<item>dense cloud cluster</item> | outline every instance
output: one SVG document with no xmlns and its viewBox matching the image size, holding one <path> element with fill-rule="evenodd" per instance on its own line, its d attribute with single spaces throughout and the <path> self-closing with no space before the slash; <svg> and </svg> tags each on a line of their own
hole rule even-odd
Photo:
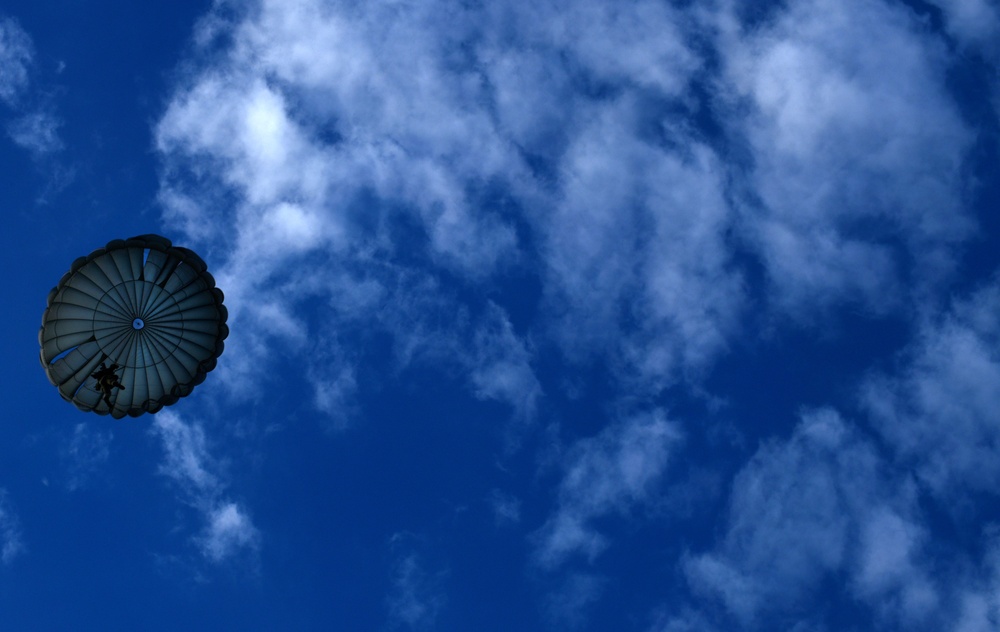
<svg viewBox="0 0 1000 632">
<path fill-rule="evenodd" d="M 702 374 L 737 335 L 746 305 L 745 277 L 732 254 L 745 248 L 765 266 L 773 309 L 797 317 L 817 315 L 848 300 L 876 313 L 909 308 L 953 271 L 955 249 L 976 225 L 964 207 L 961 165 L 972 138 L 948 96 L 943 78 L 948 54 L 903 7 L 877 2 L 800 2 L 763 29 L 745 30 L 727 8 L 711 14 L 686 13 L 660 3 L 571 3 L 564 7 L 498 3 L 486 8 L 453 3 L 368 3 L 361 8 L 303 0 L 292 3 L 267 2 L 229 21 L 215 13 L 202 23 L 198 39 L 207 50 L 225 35 L 233 39 L 181 88 L 158 126 L 158 144 L 167 165 L 162 197 L 169 221 L 215 249 L 234 308 L 247 364 L 274 344 L 300 345 L 319 339 L 329 361 L 308 368 L 321 409 L 326 401 L 346 402 L 356 385 L 347 358 L 358 354 L 293 315 L 295 303 L 318 299 L 332 304 L 323 331 L 354 317 L 377 322 L 405 347 L 420 346 L 407 324 L 426 320 L 428 311 L 464 309 L 439 284 L 454 275 L 480 290 L 530 268 L 542 287 L 535 332 L 554 342 L 571 361 L 597 357 L 613 365 L 626 387 L 655 394 L 661 387 Z M 498 355 L 509 360 L 481 369 L 470 382 L 478 396 L 506 401 L 522 412 L 531 407 L 501 384 L 534 382 L 525 339 L 507 336 L 483 355 L 453 360 L 466 371 Z M 479 292 L 467 336 L 506 325 L 508 307 Z M 694 43 L 694 32 L 713 28 L 722 71 L 712 78 Z M 692 119 L 712 106 L 728 140 L 706 137 Z M 748 159 L 719 153 L 725 142 L 747 144 Z M 438 345 L 461 326 L 432 331 L 417 327 Z M 697 85 L 709 96 L 695 99 Z"/>
<path fill-rule="evenodd" d="M 864 388 L 863 397 L 876 427 L 903 462 L 910 466 L 942 503 L 955 509 L 963 505 L 968 492 L 995 494 L 1000 485 L 1000 428 L 997 423 L 1000 401 L 1000 286 L 994 281 L 959 303 L 946 314 L 923 326 L 917 341 L 902 360 L 896 374 L 873 376 Z"/>
<path fill-rule="evenodd" d="M 653 2 L 611 9 L 601 5 L 540 9 L 502 3 L 487 10 L 452 4 L 370 4 L 352 11 L 314 2 L 264 3 L 257 14 L 235 27 L 236 41 L 223 62 L 227 70 L 205 69 L 175 98 L 158 128 L 170 175 L 162 196 L 174 221 L 198 239 L 229 244 L 223 276 L 231 293 L 255 292 L 258 314 L 244 316 L 250 322 L 273 323 L 291 341 L 315 336 L 277 308 L 312 295 L 331 301 L 334 322 L 353 316 L 377 320 L 396 338 L 420 345 L 407 330 L 430 310 L 460 311 L 461 307 L 437 289 L 441 275 L 455 274 L 478 287 L 533 268 L 543 289 L 544 316 L 539 323 L 570 357 L 609 357 L 625 375 L 662 384 L 689 369 L 698 369 L 723 348 L 741 301 L 740 276 L 728 270 L 724 244 L 728 218 L 719 163 L 707 145 L 688 143 L 684 129 L 662 129 L 652 141 L 644 133 L 665 123 L 657 112 L 679 97 L 695 64 L 675 24 L 677 14 Z M 524 403 L 498 384 L 533 382 L 530 363 L 510 360 L 478 372 L 474 390 L 524 410 Z M 470 323 L 471 336 L 505 327 L 506 309 L 481 295 L 472 309 L 487 315 Z M 526 342 L 506 336 L 485 357 L 524 358 Z M 222 189 L 236 192 L 239 202 L 206 217 L 206 203 Z M 192 185 L 190 171 L 220 175 Z M 631 54 L 600 55 L 627 43 Z M 400 259 L 401 238 L 409 239 L 405 265 Z M 312 280 L 295 275 L 307 261 Z M 449 27 L 444 38 L 436 27 L 446 16 Z M 340 314 L 339 303 L 346 303 L 355 313 Z M 481 32 L 484 24 L 497 24 L 497 32 Z M 205 39 L 220 25 L 208 21 Z M 548 103 L 524 103 L 525 94 Z M 315 379 L 331 381 L 319 367 Z M 415 221 L 418 233 L 405 232 Z"/>
<path fill-rule="evenodd" d="M 794 3 L 767 28 L 746 33 L 736 25 L 724 29 L 725 78 L 736 99 L 749 101 L 751 112 L 740 125 L 752 152 L 751 186 L 758 202 L 746 208 L 748 235 L 767 267 L 777 298 L 788 310 L 810 314 L 850 299 L 875 312 L 911 305 L 910 294 L 928 292 L 954 269 L 955 246 L 969 237 L 975 223 L 963 206 L 963 163 L 972 138 L 944 84 L 948 55 L 944 44 L 927 37 L 924 26 L 908 11 L 896 4 L 867 1 L 810 0 Z"/>
<path fill-rule="evenodd" d="M 997 143 L 957 99 L 955 65 L 971 59 L 982 70 L 989 106 L 976 111 L 995 131 L 1000 110 L 1000 10 L 991 0 L 799 0 L 775 3 L 584 0 L 466 2 L 459 0 L 218 0 L 200 21 L 152 136 L 161 168 L 158 197 L 167 228 L 204 255 L 226 296 L 232 333 L 216 373 L 225 398 L 258 406 L 255 421 L 229 419 L 211 409 L 196 421 L 165 410 L 152 419 L 150 434 L 163 449 L 159 471 L 201 524 L 190 540 L 209 564 L 256 557 L 267 543 L 251 506 L 235 494 L 215 432 L 254 437 L 282 430 L 305 409 L 323 416 L 326 431 L 362 426 L 373 367 L 398 383 L 412 368 L 455 384 L 478 407 L 489 401 L 512 421 L 494 468 L 508 477 L 481 490 L 492 529 L 521 538 L 524 572 L 544 594 L 536 600 L 553 625 L 579 625 L 617 580 L 611 559 L 644 524 L 692 537 L 657 550 L 649 559 L 672 557 L 674 590 L 637 625 L 656 632 L 836 628 L 839 607 L 881 629 L 978 631 L 995 628 L 1000 614 L 1000 535 L 994 522 L 1000 473 L 1000 281 L 962 259 L 987 222 L 978 210 L 977 164 Z M 860 323 L 897 326 L 909 340 L 840 383 L 849 385 L 763 429 L 750 427 L 761 415 L 734 407 L 712 372 L 750 348 L 762 359 L 793 334 L 841 336 L 845 313 Z M 0 16 L 0 104 L 7 137 L 37 159 L 65 150 L 52 104 L 32 97 L 35 47 L 17 22 Z M 426 552 L 421 537 L 393 526 L 383 604 L 390 628 L 432 629 L 447 612 L 450 563 Z M 109 459 L 111 434 L 77 426 L 61 448 L 70 490 L 82 489 Z M 14 506 L 0 488 L 0 559 L 7 565 L 25 550 Z M 687 516 L 678 499 L 699 497 L 722 514 Z M 265 428 L 239 427 L 287 410 L 290 390 L 306 399 Z M 594 403 L 585 424 L 558 409 L 579 411 Z M 956 293 L 958 275 L 976 291 Z"/>
<path fill-rule="evenodd" d="M 520 419 L 533 419 L 546 393 L 534 367 L 554 349 L 567 371 L 594 361 L 610 367 L 617 396 L 639 401 L 657 397 L 673 384 L 696 385 L 754 320 L 822 327 L 833 311 L 847 307 L 870 315 L 919 314 L 927 322 L 897 375 L 872 376 L 862 390 L 872 426 L 899 461 L 887 460 L 874 436 L 829 409 L 806 413 L 790 437 L 765 443 L 733 480 L 728 526 L 714 549 L 689 553 L 683 570 L 694 594 L 691 608 L 659 619 L 662 630 L 708 629 L 698 604 L 721 603 L 733 622 L 754 629 L 769 612 L 803 617 L 824 582 L 846 579 L 843 598 L 856 599 L 893 625 L 983 617 L 995 604 L 944 590 L 934 578 L 919 499 L 926 489 L 943 503 L 958 490 L 989 491 L 1000 477 L 993 448 L 1000 379 L 996 357 L 996 291 L 985 289 L 944 317 L 933 316 L 977 221 L 969 206 L 967 160 L 975 138 L 948 89 L 947 74 L 955 50 L 909 7 L 889 0 L 802 0 L 750 20 L 738 3 L 724 1 L 686 10 L 664 2 L 374 2 L 262 1 L 245 10 L 223 4 L 199 24 L 195 52 L 202 60 L 182 83 L 157 128 L 157 145 L 165 165 L 161 197 L 168 222 L 208 249 L 233 308 L 233 351 L 224 370 L 233 389 L 250 377 L 251 367 L 280 346 L 305 357 L 316 406 L 343 428 L 353 415 L 364 336 L 340 334 L 374 326 L 391 337 L 397 366 L 428 362 L 462 372 L 474 397 L 505 402 Z M 620 419 L 561 453 L 556 508 L 532 536 L 537 564 L 553 573 L 576 552 L 593 561 L 609 542 L 591 523 L 604 515 L 623 515 L 659 492 L 672 453 L 682 448 L 680 425 L 657 412 Z M 986 1 L 935 2 L 948 34 L 989 54 L 998 16 Z M 491 290 L 515 275 L 529 275 L 540 289 L 530 324 L 514 327 L 511 306 Z M 303 319 L 295 306 L 325 304 L 319 321 Z M 570 592 L 595 598 L 598 577 L 574 574 L 589 590 Z M 402 584 L 417 567 L 405 558 L 398 572 Z M 412 613 L 402 591 L 396 615 Z"/>
</svg>

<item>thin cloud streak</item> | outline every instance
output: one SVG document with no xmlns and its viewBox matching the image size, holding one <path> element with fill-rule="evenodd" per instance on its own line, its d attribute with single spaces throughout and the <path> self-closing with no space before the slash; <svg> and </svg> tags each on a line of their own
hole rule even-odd
<svg viewBox="0 0 1000 632">
<path fill-rule="evenodd" d="M 422 630 L 433 629 L 436 621 L 447 601 L 443 586 L 446 573 L 429 571 L 426 566 L 426 562 L 418 550 L 418 543 L 412 535 L 398 533 L 391 538 L 390 543 L 395 558 L 391 573 L 391 590 L 386 599 L 389 629 Z"/>
<path fill-rule="evenodd" d="M 113 433 L 109 430 L 103 430 L 84 423 L 78 423 L 73 428 L 72 435 L 64 440 L 64 444 L 61 450 L 67 469 L 67 478 L 66 485 L 68 490 L 73 491 L 86 488 L 92 479 L 104 469 L 110 456 Z"/>
<path fill-rule="evenodd" d="M 26 552 L 26 547 L 23 540 L 20 522 L 10 503 L 6 490 L 0 488 L 0 559 L 5 565 L 9 565 L 18 557 Z"/>
<path fill-rule="evenodd" d="M 58 129 L 61 123 L 54 115 L 46 112 L 39 111 L 30 113 L 15 119 L 9 123 L 6 128 L 9 137 L 17 144 L 30 152 L 34 157 L 39 158 L 62 150 L 64 146 L 58 134 Z"/>
<path fill-rule="evenodd" d="M 216 471 L 217 467 L 209 453 L 205 433 L 199 424 L 184 422 L 179 415 L 167 410 L 157 414 L 151 431 L 163 442 L 164 460 L 159 469 L 160 473 L 172 480 L 181 493 L 181 498 L 201 514 L 206 524 L 204 531 L 193 538 L 202 553 L 210 560 L 217 563 L 243 552 L 253 552 L 259 547 L 260 535 L 243 506 L 225 497 L 226 485 Z"/>
<path fill-rule="evenodd" d="M 46 204 L 50 198 L 68 185 L 75 176 L 75 169 L 60 163 L 57 156 L 66 148 L 58 130 L 64 123 L 57 113 L 52 96 L 31 83 L 36 80 L 35 51 L 32 39 L 15 20 L 0 15 L 0 105 L 5 105 L 7 112 L 0 108 L 0 122 L 8 139 L 28 153 L 47 182 L 36 199 L 36 204 Z"/>
<path fill-rule="evenodd" d="M 655 411 L 634 417 L 606 428 L 597 436 L 580 440 L 568 450 L 562 465 L 563 475 L 559 485 L 557 510 L 533 536 L 536 543 L 535 559 L 543 568 L 554 569 L 574 554 L 581 553 L 591 561 L 607 547 L 609 541 L 590 522 L 608 514 L 625 515 L 630 509 L 657 495 L 657 485 L 665 474 L 670 456 L 680 447 L 681 434 L 676 425 L 666 420 L 661 411 Z"/>
<path fill-rule="evenodd" d="M 30 37 L 15 20 L 0 15 L 0 99 L 9 107 L 14 107 L 22 93 L 27 88 L 29 81 L 29 72 L 34 56 L 34 48 Z"/>
</svg>

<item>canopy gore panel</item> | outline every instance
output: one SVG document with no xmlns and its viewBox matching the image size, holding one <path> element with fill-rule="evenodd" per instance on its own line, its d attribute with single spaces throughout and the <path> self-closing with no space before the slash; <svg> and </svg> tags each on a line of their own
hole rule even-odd
<svg viewBox="0 0 1000 632">
<path fill-rule="evenodd" d="M 49 380 L 57 387 L 61 396 L 83 410 L 118 418 L 153 413 L 187 395 L 215 366 L 229 332 L 224 297 L 202 259 L 191 250 L 173 246 L 170 240 L 158 235 L 144 235 L 124 240 L 115 240 L 76 261 L 49 294 L 39 334 L 41 363 Z M 119 365 L 116 373 L 123 388 L 112 389 L 109 407 L 93 375 L 103 365 Z"/>
</svg>

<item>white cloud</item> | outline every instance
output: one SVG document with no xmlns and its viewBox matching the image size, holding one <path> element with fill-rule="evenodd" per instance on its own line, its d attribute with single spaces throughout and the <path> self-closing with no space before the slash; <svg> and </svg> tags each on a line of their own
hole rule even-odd
<svg viewBox="0 0 1000 632">
<path fill-rule="evenodd" d="M 702 63 L 686 43 L 686 17 L 663 3 L 578 2 L 516 9 L 502 3 L 493 7 L 518 34 L 487 33 L 483 59 L 495 95 L 501 131 L 526 152 L 552 162 L 552 174 L 533 181 L 541 191 L 514 189 L 525 196 L 524 212 L 538 236 L 549 330 L 570 358 L 582 359 L 605 354 L 623 378 L 656 388 L 703 369 L 720 352 L 735 329 L 743 299 L 741 277 L 732 267 L 724 244 L 731 219 L 724 197 L 725 171 L 714 155 L 676 116 L 678 104 L 684 102 L 691 77 Z M 613 97 L 594 96 L 603 88 Z"/>
<path fill-rule="evenodd" d="M 482 32 L 481 57 L 493 91 L 497 116 L 503 134 L 529 153 L 557 159 L 578 127 L 590 114 L 584 106 L 594 100 L 589 91 L 641 91 L 658 96 L 677 97 L 683 95 L 691 74 L 702 63 L 686 44 L 683 28 L 685 17 L 664 3 L 648 1 L 622 3 L 562 0 L 542 4 L 492 3 L 481 22 L 494 26 Z"/>
<path fill-rule="evenodd" d="M 427 320 L 427 315 L 401 312 L 399 305 L 424 305 L 414 286 L 389 294 L 395 284 L 412 278 L 423 284 L 426 274 L 410 274 L 391 264 L 392 252 L 382 252 L 387 235 L 367 234 L 349 226 L 350 213 L 380 214 L 387 211 L 379 207 L 351 209 L 371 189 L 392 205 L 419 206 L 412 210 L 437 217 L 430 233 L 431 242 L 442 244 L 439 255 L 492 259 L 490 229 L 470 228 L 455 205 L 463 195 L 450 170 L 421 158 L 405 167 L 394 165 L 411 157 L 397 142 L 383 138 L 333 146 L 308 135 L 309 123 L 291 118 L 289 99 L 299 103 L 310 96 L 297 93 L 310 86 L 289 86 L 286 94 L 259 78 L 208 73 L 172 102 L 159 127 L 159 147 L 180 165 L 219 174 L 222 185 L 239 191 L 240 205 L 206 221 L 202 197 L 173 186 L 165 187 L 161 197 L 169 218 L 183 226 L 193 237 L 228 245 L 228 259 L 216 275 L 227 294 L 234 334 L 230 341 L 237 354 L 223 371 L 230 386 L 253 383 L 254 368 L 278 345 L 301 349 L 307 340 L 319 338 L 332 345 L 318 355 L 340 358 L 333 369 L 313 362 L 307 372 L 313 382 L 318 408 L 331 411 L 353 392 L 352 369 L 344 361 L 358 350 L 347 349 L 323 330 L 335 330 L 340 318 L 375 320 L 400 337 L 414 342 L 411 320 Z M 275 61 L 259 69 L 263 74 L 284 73 L 290 81 L 304 73 L 292 62 L 302 51 L 299 40 L 338 35 L 336 15 L 303 20 L 301 12 L 321 11 L 311 3 L 268 5 L 262 18 L 266 28 L 247 23 L 242 31 L 257 57 Z M 509 400 L 517 410 L 530 412 L 531 393 L 513 393 L 512 389 L 532 385 L 533 377 L 520 374 L 524 359 L 505 357 L 485 332 L 495 325 L 483 323 L 482 353 L 498 358 L 491 364 L 475 367 L 470 379 L 479 396 Z M 295 314 L 294 303 L 318 296 L 330 301 L 331 308 L 320 329 L 308 326 Z M 389 113 L 369 124 L 396 126 L 402 113 Z M 326 116 L 337 122 L 337 112 L 295 112 L 300 117 Z M 412 189 L 432 185 L 443 197 Z M 235 236 L 227 233 L 230 220 L 241 226 Z M 334 82 L 340 66 L 327 68 Z M 242 54 L 234 51 L 234 64 L 242 65 Z M 521 344 L 500 330 L 505 342 Z M 322 58 L 309 71 L 321 72 Z M 343 237 L 350 227 L 353 246 Z M 478 234 L 486 242 L 467 242 Z M 440 242 L 449 234 L 458 242 Z M 357 116 L 375 115 L 365 108 Z M 337 412 L 337 426 L 346 422 Z M 441 295 L 429 301 L 436 307 Z M 417 177 L 412 183 L 399 179 Z M 322 57 L 325 47 L 315 49 Z"/>
<path fill-rule="evenodd" d="M 532 356 L 525 342 L 518 337 L 504 311 L 491 303 L 472 336 L 471 352 L 465 360 L 475 395 L 479 399 L 507 402 L 523 421 L 533 418 L 537 401 L 541 394 L 541 387 L 532 368 Z"/>
<path fill-rule="evenodd" d="M 244 381 L 261 359 L 282 344 L 261 306 L 281 305 L 293 315 L 297 304 L 312 299 L 329 300 L 332 310 L 319 326 L 295 319 L 298 340 L 316 340 L 351 316 L 377 322 L 396 338 L 396 348 L 436 346 L 450 350 L 476 396 L 508 402 L 519 417 L 530 417 L 540 390 L 531 369 L 533 348 L 510 327 L 506 309 L 488 294 L 493 281 L 540 260 L 547 322 L 570 358 L 607 355 L 618 374 L 654 389 L 702 369 L 727 345 L 742 306 L 741 279 L 726 255 L 725 236 L 731 219 L 723 196 L 724 170 L 707 146 L 696 143 L 686 152 L 693 135 L 666 114 L 668 105 L 685 99 L 685 87 L 700 63 L 685 41 L 683 15 L 662 3 L 561 2 L 551 6 L 504 2 L 477 7 L 449 0 L 431 3 L 370 2 L 350 9 L 313 0 L 269 1 L 228 23 L 219 13 L 203 22 L 203 43 L 229 31 L 233 43 L 179 87 L 157 128 L 157 145 L 166 162 L 161 195 L 167 220 L 218 254 L 217 276 L 232 306 L 231 385 Z M 475 353 L 465 351 L 466 339 L 422 328 L 442 301 L 474 320 L 456 329 L 473 333 Z M 457 276 L 474 294 L 461 300 L 442 293 L 429 302 L 413 294 Z M 307 369 L 318 394 L 339 394 L 345 370 Z M 327 336 L 333 355 L 355 362 L 362 352 Z"/>
<path fill-rule="evenodd" d="M 640 505 L 652 496 L 667 467 L 669 458 L 681 439 L 680 431 L 658 411 L 636 416 L 608 427 L 596 436 L 580 440 L 569 449 L 563 461 L 563 474 L 559 486 L 557 510 L 534 536 L 537 546 L 534 558 L 545 568 L 557 567 L 573 554 L 582 553 L 592 560 L 607 546 L 607 540 L 591 523 L 596 519 L 609 514 L 624 514 L 635 505 Z"/>
<path fill-rule="evenodd" d="M 71 491 L 85 487 L 90 479 L 109 458 L 113 434 L 110 430 L 102 430 L 86 423 L 79 423 L 73 429 L 72 436 L 66 439 L 65 444 L 61 451 L 66 462 L 68 471 L 67 488 Z"/>
<path fill-rule="evenodd" d="M 209 523 L 205 533 L 199 540 L 205 554 L 214 561 L 218 562 L 230 557 L 242 549 L 256 548 L 259 537 L 259 533 L 243 509 L 234 502 L 223 502 L 213 509 L 208 517 Z"/>
<path fill-rule="evenodd" d="M 824 604 L 847 598 L 868 605 L 878 624 L 891 629 L 993 630 L 998 611 L 995 533 L 987 526 L 985 538 L 934 539 L 934 526 L 920 508 L 930 502 L 951 512 L 958 525 L 981 524 L 980 504 L 966 501 L 971 494 L 994 494 L 998 481 L 996 411 L 1000 409 L 1000 364 L 996 351 L 1000 338 L 1000 285 L 995 280 L 968 297 L 958 300 L 946 314 L 925 321 L 894 372 L 877 374 L 867 379 L 861 393 L 873 423 L 886 442 L 880 447 L 829 409 L 808 413 L 788 441 L 766 443 L 734 480 L 726 532 L 712 551 L 687 557 L 684 568 L 695 593 L 720 603 L 742 628 L 764 630 L 775 615 L 810 624 L 821 606 L 816 592 L 822 590 Z M 887 446 L 897 457 L 893 462 L 879 454 Z M 988 552 L 980 564 L 981 550 Z"/>
<path fill-rule="evenodd" d="M 165 460 L 159 467 L 159 472 L 173 480 L 194 498 L 200 498 L 214 495 L 221 484 L 215 475 L 208 470 L 212 461 L 207 449 L 206 438 L 203 430 L 199 425 L 185 423 L 179 415 L 169 410 L 155 416 L 152 428 L 161 440 L 163 444 Z"/>
<path fill-rule="evenodd" d="M 806 414 L 788 442 L 765 444 L 734 480 L 727 531 L 714 551 L 689 557 L 684 566 L 689 580 L 695 591 L 719 601 L 743 628 L 757 629 L 776 614 L 807 622 L 816 610 L 816 593 L 825 583 L 846 577 L 851 594 L 826 595 L 825 600 L 855 596 L 895 624 L 916 625 L 937 610 L 939 596 L 922 554 L 927 535 L 921 524 L 914 486 L 892 476 L 871 443 L 829 409 Z"/>
<path fill-rule="evenodd" d="M 956 632 L 989 632 L 996 629 L 997 623 L 1000 619 L 1000 544 L 994 525 L 993 533 L 988 533 L 988 539 L 983 548 L 984 552 L 981 567 L 970 573 L 966 581 L 959 583 L 957 593 L 957 606 L 952 629 Z"/>
<path fill-rule="evenodd" d="M 214 562 L 220 562 L 243 552 L 257 550 L 260 536 L 249 517 L 245 508 L 225 497 L 225 483 L 215 471 L 218 466 L 209 454 L 206 437 L 200 425 L 183 421 L 179 415 L 165 409 L 155 416 L 151 431 L 161 439 L 164 450 L 164 461 L 159 468 L 161 473 L 175 482 L 182 494 L 182 498 L 202 515 L 206 525 L 202 533 L 194 538 L 204 556 Z"/>
<path fill-rule="evenodd" d="M 27 87 L 29 80 L 28 72 L 33 60 L 34 54 L 33 46 L 30 38 L 15 20 L 0 16 L 0 100 L 12 107 L 17 103 L 19 97 Z"/>
<path fill-rule="evenodd" d="M 19 519 L 11 506 L 6 490 L 0 489 L 0 561 L 8 565 L 17 557 L 26 551 L 22 536 Z"/>
<path fill-rule="evenodd" d="M 641 102 L 626 98 L 593 106 L 590 119 L 580 123 L 561 163 L 563 191 L 551 215 L 542 221 L 544 262 L 550 311 L 557 315 L 553 333 L 572 357 L 606 351 L 629 375 L 662 387 L 687 371 L 702 369 L 724 349 L 728 337 L 735 328 L 743 297 L 740 275 L 732 270 L 724 239 L 731 219 L 722 193 L 724 186 L 721 166 L 710 150 L 681 131 L 668 128 L 662 133 L 679 135 L 688 150 L 681 154 L 640 137 L 635 130 L 647 115 Z M 668 122 L 657 118 L 651 123 L 662 129 Z"/>
<path fill-rule="evenodd" d="M 673 616 L 661 613 L 656 619 L 653 625 L 649 628 L 649 632 L 715 632 L 718 628 L 709 622 L 705 615 L 696 611 L 688 609 L 684 609 L 681 613 Z"/>
<path fill-rule="evenodd" d="M 658 1 L 464 4 L 455 0 L 415 3 L 381 0 L 350 7 L 313 0 L 262 0 L 252 10 L 210 14 L 198 33 L 204 52 L 173 96 L 155 132 L 164 164 L 161 194 L 166 219 L 209 252 L 231 309 L 233 338 L 220 372 L 229 386 L 254 385 L 259 365 L 279 351 L 328 361 L 298 363 L 320 410 L 334 411 L 334 426 L 346 424 L 365 351 L 352 337 L 331 334 L 364 322 L 389 335 L 402 365 L 433 348 L 439 366 L 461 369 L 474 396 L 507 402 L 518 417 L 530 417 L 542 392 L 532 368 L 538 353 L 559 350 L 572 364 L 602 361 L 632 394 L 651 395 L 680 380 L 697 381 L 739 334 L 747 305 L 745 271 L 733 256 L 735 241 L 749 247 L 764 262 L 777 308 L 799 317 L 848 300 L 877 312 L 905 306 L 939 286 L 974 221 L 962 210 L 962 162 L 972 140 L 944 86 L 948 52 L 906 9 L 876 0 L 810 0 L 794 4 L 752 34 L 726 24 L 727 11 L 714 14 L 722 71 L 710 80 L 715 99 L 700 103 L 691 87 L 715 70 L 692 43 L 706 9 L 688 12 Z M 534 273 L 542 294 L 531 324 L 514 330 L 507 305 L 492 291 L 512 273 Z M 707 107 L 719 119 L 725 142 L 748 149 L 747 161 L 719 155 L 694 120 Z M 912 297 L 902 279 L 910 268 L 919 286 Z"/>
<path fill-rule="evenodd" d="M 17 145 L 24 149 L 37 161 L 50 158 L 65 147 L 57 131 L 63 122 L 56 115 L 49 95 L 44 94 L 39 90 L 32 90 L 30 86 L 35 54 L 31 38 L 15 20 L 0 16 L 0 103 L 6 104 L 11 111 L 11 119 L 2 122 L 7 136 Z M 73 170 L 50 161 L 43 166 L 48 183 L 37 201 L 44 202 L 49 195 L 65 187 L 74 175 Z"/>
<path fill-rule="evenodd" d="M 432 276 L 400 268 L 379 267 L 374 272 L 347 282 L 349 289 L 339 294 L 330 323 L 339 331 L 336 342 L 324 342 L 325 351 L 316 357 L 334 357 L 331 362 L 317 367 L 316 372 L 326 371 L 327 377 L 318 388 L 342 396 L 349 406 L 356 383 L 345 359 L 345 339 L 353 335 L 363 340 L 375 331 L 389 332 L 393 338 L 393 352 L 396 369 L 400 371 L 412 366 L 457 367 L 464 372 L 473 395 L 478 399 L 496 401 L 509 405 L 520 421 L 532 419 L 541 388 L 532 368 L 532 357 L 526 342 L 515 333 L 505 311 L 488 301 L 473 318 L 469 306 L 463 305 Z M 346 285 L 337 280 L 334 285 L 341 288 Z M 328 340 L 330 335 L 320 335 L 321 340 Z"/>
<path fill-rule="evenodd" d="M 389 627 L 416 630 L 433 629 L 436 619 L 446 602 L 443 584 L 446 572 L 428 572 L 422 558 L 417 552 L 412 538 L 402 534 L 395 534 L 390 542 L 397 557 L 393 564 L 391 580 L 392 584 L 391 591 L 386 600 Z"/>
<path fill-rule="evenodd" d="M 962 162 L 973 140 L 945 86 L 948 52 L 902 4 L 870 0 L 809 0 L 795 3 L 762 28 L 746 33 L 725 23 L 720 40 L 727 72 L 720 93 L 735 99 L 734 112 L 745 104 L 752 110 L 748 118 L 731 123 L 745 134 L 753 154 L 748 183 L 760 202 L 743 202 L 741 229 L 763 259 L 779 306 L 798 316 L 850 299 L 876 312 L 893 308 L 936 287 L 953 269 L 957 245 L 970 236 L 975 224 L 963 202 Z M 904 289 L 903 270 L 912 270 L 913 290 Z"/>
<path fill-rule="evenodd" d="M 319 353 L 325 361 L 315 362 L 309 376 L 314 389 L 314 403 L 317 409 L 327 414 L 331 421 L 335 430 L 341 430 L 347 427 L 356 410 L 354 399 L 358 386 L 354 368 L 337 350 L 336 344 L 324 345 L 329 350 Z"/>
<path fill-rule="evenodd" d="M 976 46 L 981 46 L 993 52 L 1000 52 L 997 41 L 1000 36 L 1000 6 L 989 0 L 928 0 L 933 4 L 937 6 L 942 10 L 946 26 L 949 32 L 962 42 Z"/>
<path fill-rule="evenodd" d="M 434 27 L 446 16 L 450 31 L 458 36 L 471 25 L 436 3 L 397 5 L 373 2 L 356 12 L 340 12 L 312 0 L 262 3 L 259 15 L 236 26 L 238 42 L 229 59 L 233 72 L 206 72 L 172 104 L 159 127 L 161 149 L 221 158 L 227 184 L 237 186 L 249 204 L 262 205 L 280 203 L 289 195 L 325 207 L 325 228 L 342 222 L 342 206 L 367 188 L 391 203 L 402 205 L 425 222 L 434 252 L 448 262 L 475 273 L 483 264 L 490 266 L 512 245 L 512 231 L 488 216 L 471 217 L 464 186 L 469 177 L 487 177 L 500 171 L 494 162 L 509 153 L 492 133 L 487 111 L 471 107 L 482 91 L 474 82 L 444 70 Z M 317 131 L 330 127 L 344 142 L 326 142 Z M 270 235 L 254 244 L 267 245 Z"/>
<path fill-rule="evenodd" d="M 36 157 L 41 157 L 58 151 L 63 148 L 63 144 L 58 135 L 58 127 L 62 124 L 56 117 L 49 113 L 41 111 L 36 111 L 17 118 L 10 122 L 6 127 L 9 137 L 17 144 L 27 150 Z"/>
<path fill-rule="evenodd" d="M 995 281 L 967 299 L 958 302 L 949 313 L 938 319 L 924 324 L 916 341 L 904 354 L 898 372 L 873 376 L 865 385 L 862 395 L 874 425 L 905 464 L 913 467 L 919 477 L 946 506 L 957 508 L 968 491 L 995 493 L 1000 483 L 1000 357 L 997 350 L 1000 339 L 1000 284 Z"/>
<path fill-rule="evenodd" d="M 494 514 L 495 523 L 499 526 L 513 525 L 519 523 L 521 519 L 521 501 L 517 498 L 494 489 L 489 498 L 489 502 Z"/>
<path fill-rule="evenodd" d="M 884 616 L 910 623 L 924 619 L 927 613 L 934 612 L 939 605 L 939 588 L 915 559 L 928 535 L 925 527 L 903 517 L 882 505 L 861 519 L 858 556 L 854 564 L 852 582 L 854 591 Z"/>
</svg>

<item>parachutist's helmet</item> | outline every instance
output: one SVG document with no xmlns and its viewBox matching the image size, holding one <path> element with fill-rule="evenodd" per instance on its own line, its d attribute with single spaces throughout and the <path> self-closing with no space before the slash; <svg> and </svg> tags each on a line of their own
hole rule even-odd
<svg viewBox="0 0 1000 632">
<path fill-rule="evenodd" d="M 186 248 L 174 247 L 168 239 L 157 235 L 145 235 L 125 240 L 116 240 L 76 261 L 49 294 L 39 334 L 41 362 L 50 381 L 58 388 L 61 396 L 83 410 L 120 417 L 155 412 L 189 394 L 215 366 L 229 331 L 222 293 L 201 257 Z M 118 364 L 123 389 L 113 392 L 110 409 L 91 376 L 103 361 Z"/>
</svg>

